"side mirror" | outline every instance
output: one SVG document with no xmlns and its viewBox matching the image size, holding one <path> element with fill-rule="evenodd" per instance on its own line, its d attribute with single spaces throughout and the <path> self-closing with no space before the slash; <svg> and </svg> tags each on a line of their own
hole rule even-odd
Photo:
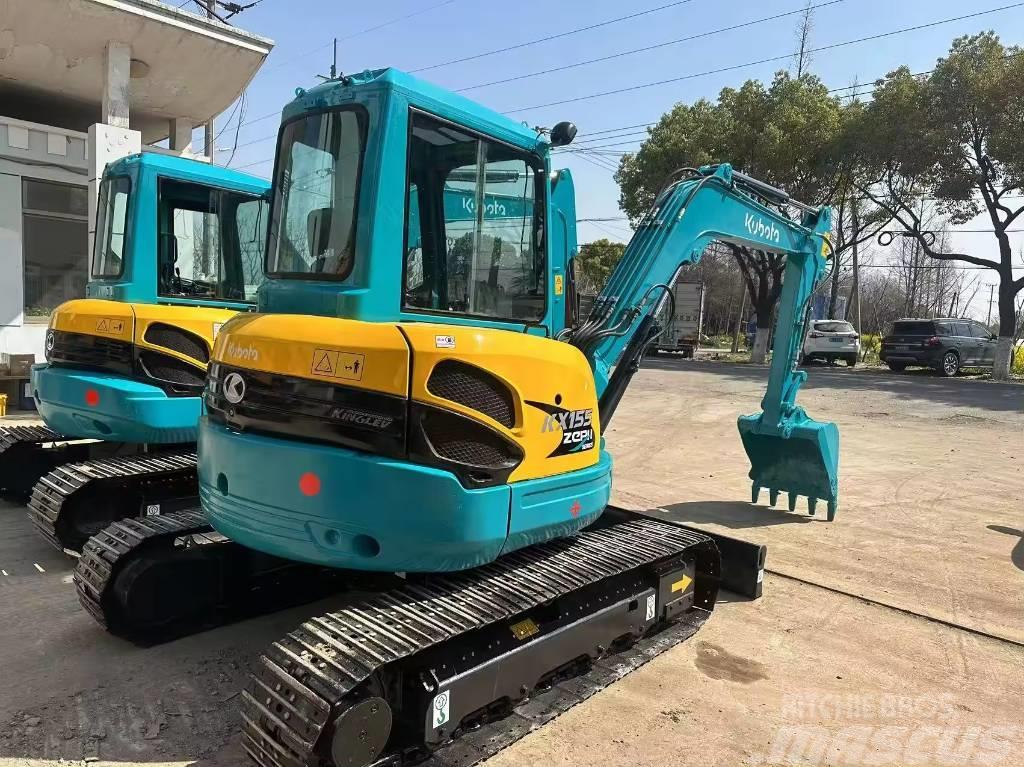
<svg viewBox="0 0 1024 767">
<path fill-rule="evenodd" d="M 572 122 L 564 121 L 558 123 L 551 129 L 550 136 L 550 142 L 553 147 L 557 147 L 569 145 L 574 139 L 577 133 L 577 128 Z"/>
</svg>

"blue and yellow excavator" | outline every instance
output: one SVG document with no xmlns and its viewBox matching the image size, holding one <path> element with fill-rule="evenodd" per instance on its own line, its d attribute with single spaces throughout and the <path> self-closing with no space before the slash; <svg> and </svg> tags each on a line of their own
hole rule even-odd
<svg viewBox="0 0 1024 767">
<path fill-rule="evenodd" d="M 198 443 L 201 509 L 113 525 L 87 543 L 74 575 L 82 604 L 117 634 L 150 641 L 216 623 L 272 590 L 299 588 L 335 573 L 368 591 L 350 605 L 306 622 L 265 652 L 243 697 L 244 746 L 254 761 L 271 767 L 408 764 L 456 740 L 475 762 L 699 628 L 714 607 L 728 541 L 657 518 L 610 508 L 612 462 L 602 436 L 658 327 L 656 317 L 680 266 L 697 261 L 710 242 L 727 241 L 786 255 L 784 285 L 763 411 L 738 421 L 754 489 L 826 502 L 831 520 L 838 500 L 838 433 L 834 424 L 814 422 L 795 402 L 805 374 L 795 369 L 810 295 L 827 270 L 831 211 L 793 201 L 785 192 L 721 165 L 683 169 L 667 181 L 584 322 L 576 318 L 572 261 L 576 248 L 574 189 L 569 172 L 553 170 L 551 149 L 571 143 L 576 129 L 568 122 L 538 131 L 400 72 L 389 69 L 334 80 L 300 94 L 285 108 L 278 141 L 264 283 L 257 314 L 236 317 L 222 328 L 212 352 Z M 497 735 L 492 728 L 514 710 L 518 718 Z M 644 641 L 647 655 L 626 648 Z"/>
<path fill-rule="evenodd" d="M 97 233 L 86 298 L 69 301 L 53 310 L 45 342 L 46 363 L 32 369 L 32 389 L 44 426 L 0 429 L 0 487 L 12 496 L 28 499 L 30 517 L 43 536 L 61 549 L 78 550 L 90 536 L 115 520 L 145 514 L 154 515 L 197 503 L 195 443 L 206 367 L 217 330 L 239 311 L 251 310 L 262 274 L 262 257 L 269 206 L 267 181 L 193 159 L 145 153 L 118 160 L 105 169 L 98 200 Z"/>
</svg>

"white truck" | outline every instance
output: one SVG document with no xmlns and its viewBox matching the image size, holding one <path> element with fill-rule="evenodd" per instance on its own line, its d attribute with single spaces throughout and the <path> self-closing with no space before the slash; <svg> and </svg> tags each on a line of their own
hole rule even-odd
<svg viewBox="0 0 1024 767">
<path fill-rule="evenodd" d="M 693 358 L 699 346 L 701 336 L 704 302 L 704 284 L 699 282 L 686 282 L 680 279 L 673 285 L 673 295 L 675 299 L 675 313 L 670 323 L 668 319 L 672 306 L 669 301 L 665 300 L 659 312 L 658 319 L 664 330 L 649 351 L 681 353 L 687 358 Z M 595 298 L 593 294 L 579 294 L 579 320 L 585 320 L 589 314 Z"/>
<path fill-rule="evenodd" d="M 654 350 L 665 352 L 682 353 L 684 357 L 692 359 L 699 346 L 702 330 L 705 288 L 703 283 L 678 280 L 674 283 L 672 291 L 675 299 L 675 314 L 669 322 L 670 303 L 667 299 L 662 305 L 659 315 L 659 321 L 664 330 L 654 343 Z"/>
</svg>

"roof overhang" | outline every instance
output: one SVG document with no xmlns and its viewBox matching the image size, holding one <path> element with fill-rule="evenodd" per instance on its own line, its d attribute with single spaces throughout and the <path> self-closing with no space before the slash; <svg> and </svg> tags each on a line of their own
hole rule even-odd
<svg viewBox="0 0 1024 767">
<path fill-rule="evenodd" d="M 130 127 L 141 131 L 147 144 L 168 136 L 168 119 L 187 119 L 198 126 L 226 109 L 244 90 L 272 49 L 273 41 L 154 0 L 0 0 L 0 90 L 19 98 L 66 103 L 70 115 L 80 114 L 91 123 L 97 121 L 101 111 L 105 66 L 105 51 L 108 41 L 132 46 L 133 76 L 130 82 Z M 82 130 L 89 124 L 63 126 Z"/>
</svg>

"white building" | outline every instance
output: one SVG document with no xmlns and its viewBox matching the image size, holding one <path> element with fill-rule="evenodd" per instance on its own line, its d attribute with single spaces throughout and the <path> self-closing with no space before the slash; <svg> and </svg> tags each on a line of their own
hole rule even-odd
<svg viewBox="0 0 1024 767">
<path fill-rule="evenodd" d="M 0 353 L 33 353 L 41 361 L 48 312 L 65 300 L 85 295 L 98 180 L 107 162 L 168 139 L 171 152 L 190 154 L 193 130 L 227 108 L 243 91 L 271 51 L 272 41 L 154 0 L 0 0 Z"/>
</svg>

